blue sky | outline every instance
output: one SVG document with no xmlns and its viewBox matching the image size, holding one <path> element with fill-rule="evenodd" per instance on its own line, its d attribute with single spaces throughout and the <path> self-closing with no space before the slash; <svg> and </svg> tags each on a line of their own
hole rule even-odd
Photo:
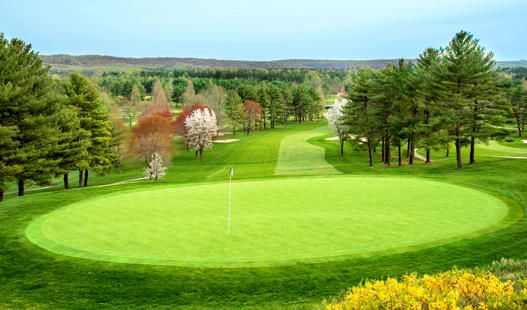
<svg viewBox="0 0 527 310">
<path fill-rule="evenodd" d="M 10 37 L 17 37 L 29 42 L 42 54 L 98 54 L 133 57 L 167 56 L 229 59 L 262 60 L 301 58 L 328 59 L 367 59 L 415 57 L 425 48 L 444 46 L 456 32 L 463 29 L 472 32 L 488 50 L 493 50 L 498 60 L 527 59 L 527 0 L 446 0 L 438 1 L 416 0 L 370 0 L 364 1 L 346 0 L 273 0 L 259 1 L 225 0 L 221 1 L 203 0 L 144 1 L 124 0 L 48 0 L 44 1 L 0 0 L 0 31 Z"/>
</svg>

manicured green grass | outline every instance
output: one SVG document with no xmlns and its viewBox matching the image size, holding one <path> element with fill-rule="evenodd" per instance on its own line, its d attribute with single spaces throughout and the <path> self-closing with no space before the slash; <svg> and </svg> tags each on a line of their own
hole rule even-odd
<svg viewBox="0 0 527 310">
<path fill-rule="evenodd" d="M 492 196 L 472 189 L 414 178 L 340 177 L 270 180 L 235 183 L 232 202 L 231 233 L 227 233 L 227 217 L 228 185 L 224 183 L 207 185 L 170 187 L 152 190 L 127 192 L 86 200 L 57 210 L 38 219 L 27 228 L 29 240 L 53 252 L 83 258 L 128 263 L 174 265 L 204 267 L 235 267 L 264 266 L 314 261 L 325 261 L 338 258 L 400 250 L 432 243 L 438 244 L 464 237 L 468 234 L 482 231 L 501 222 L 508 213 L 507 204 Z M 378 187 L 386 188 L 384 196 L 375 195 Z"/>
<path fill-rule="evenodd" d="M 308 139 L 319 136 L 327 132 L 327 128 L 323 127 L 319 127 L 310 130 L 302 131 L 302 132 L 284 137 L 281 142 L 275 173 L 277 175 L 317 175 L 340 174 L 341 172 L 337 170 L 324 159 L 325 151 L 323 147 L 318 146 L 308 143 Z"/>
<path fill-rule="evenodd" d="M 29 192 L 26 197 L 17 198 L 10 194 L 0 206 L 0 308 L 32 308 L 45 309 L 68 308 L 167 308 L 199 309 L 204 308 L 224 309 L 241 308 L 298 308 L 319 305 L 321 300 L 335 296 L 365 278 L 371 279 L 402 275 L 409 272 L 430 273 L 445 270 L 455 266 L 464 267 L 483 266 L 502 257 L 527 258 L 527 220 L 524 213 L 527 202 L 527 160 L 514 160 L 491 157 L 497 155 L 506 155 L 495 150 L 477 147 L 476 164 L 466 166 L 461 170 L 455 169 L 455 157 L 444 158 L 444 150 L 433 151 L 432 155 L 433 163 L 426 165 L 418 161 L 414 166 L 384 167 L 379 162 L 379 152 L 374 167 L 368 167 L 365 150 L 352 150 L 347 144 L 344 157 L 339 156 L 338 141 L 328 141 L 323 138 L 335 135 L 322 123 L 309 123 L 300 125 L 290 125 L 245 136 L 239 134 L 240 142 L 215 146 L 214 150 L 205 152 L 204 162 L 197 161 L 178 144 L 166 179 L 158 184 L 148 182 L 66 191 L 55 188 L 39 192 Z M 397 251 L 361 257 L 351 257 L 323 262 L 246 268 L 200 268 L 123 264 L 75 258 L 47 251 L 29 241 L 25 235 L 26 227 L 37 218 L 67 205 L 125 190 L 141 190 L 224 181 L 227 177 L 230 163 L 234 164 L 237 180 L 288 178 L 274 175 L 281 142 L 285 137 L 320 127 L 321 136 L 309 138 L 308 143 L 324 148 L 326 161 L 343 174 L 374 176 L 411 176 L 468 187 L 492 194 L 506 202 L 510 208 L 510 216 L 518 221 L 494 231 L 470 236 L 444 244 L 429 244 L 425 247 L 416 247 L 405 252 Z M 99 178 L 92 172 L 94 184 L 141 176 L 140 164 L 129 170 Z M 385 195 L 386 187 L 376 185 L 376 196 Z M 414 191 L 407 190 L 408 194 L 420 194 L 421 189 Z M 325 203 L 329 213 L 333 205 Z M 468 153 L 464 149 L 463 157 L 468 160 Z M 424 207 L 429 201 L 420 201 Z"/>
</svg>

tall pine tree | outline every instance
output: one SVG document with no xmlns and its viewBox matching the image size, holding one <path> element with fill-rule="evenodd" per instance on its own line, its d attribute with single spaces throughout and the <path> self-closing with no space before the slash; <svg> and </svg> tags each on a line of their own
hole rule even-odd
<svg viewBox="0 0 527 310">
<path fill-rule="evenodd" d="M 76 108 L 80 124 L 80 130 L 78 131 L 77 140 L 83 141 L 87 151 L 85 156 L 79 156 L 78 160 L 79 168 L 79 187 L 88 186 L 88 175 L 90 168 L 101 174 L 108 172 L 111 168 L 115 155 L 112 151 L 111 147 L 112 131 L 112 125 L 107 111 L 102 102 L 94 85 L 87 79 L 79 74 L 75 73 L 69 75 L 67 80 L 64 84 L 65 92 L 67 96 L 67 104 Z M 83 170 L 82 166 L 85 162 L 87 164 Z"/>
<path fill-rule="evenodd" d="M 61 105 L 56 96 L 53 83 L 48 74 L 48 69 L 42 65 L 42 61 L 29 45 L 18 39 L 8 40 L 0 33 L 0 125 L 3 129 L 3 143 L 12 146 L 8 148 L 0 147 L 0 160 L 4 170 L 8 167 L 18 183 L 18 196 L 24 195 L 26 181 L 30 180 L 40 184 L 45 184 L 55 174 L 59 160 L 53 157 L 54 152 L 57 148 L 60 131 L 58 124 Z"/>
</svg>

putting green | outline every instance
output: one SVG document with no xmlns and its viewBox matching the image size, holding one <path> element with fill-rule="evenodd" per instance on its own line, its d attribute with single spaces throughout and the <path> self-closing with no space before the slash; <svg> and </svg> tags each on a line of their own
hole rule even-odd
<svg viewBox="0 0 527 310">
<path fill-rule="evenodd" d="M 49 251 L 74 257 L 113 262 L 204 267 L 241 267 L 289 264 L 299 262 L 313 262 L 409 250 L 448 242 L 487 232 L 505 225 L 508 209 L 506 203 L 489 194 L 465 187 L 415 178 L 353 177 L 336 176 L 332 177 L 236 182 L 232 185 L 231 234 L 227 235 L 227 212 L 228 184 L 216 184 L 154 188 L 150 190 L 121 192 L 79 202 L 56 210 L 33 221 L 26 229 L 26 235 L 32 242 Z"/>
</svg>

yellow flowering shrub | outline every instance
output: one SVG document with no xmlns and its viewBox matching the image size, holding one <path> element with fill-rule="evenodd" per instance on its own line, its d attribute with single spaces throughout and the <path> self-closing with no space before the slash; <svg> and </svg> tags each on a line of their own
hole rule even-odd
<svg viewBox="0 0 527 310">
<path fill-rule="evenodd" d="M 475 272 L 459 270 L 454 270 L 431 276 L 427 275 L 420 277 L 413 275 L 406 275 L 400 280 L 392 278 L 376 281 L 368 281 L 361 285 L 353 288 L 345 296 L 342 302 L 328 305 L 327 310 L 370 309 L 410 309 L 449 310 L 460 309 L 464 310 L 473 309 L 527 309 L 527 289 L 522 281 L 513 282 L 509 280 L 503 282 L 490 272 Z"/>
</svg>

